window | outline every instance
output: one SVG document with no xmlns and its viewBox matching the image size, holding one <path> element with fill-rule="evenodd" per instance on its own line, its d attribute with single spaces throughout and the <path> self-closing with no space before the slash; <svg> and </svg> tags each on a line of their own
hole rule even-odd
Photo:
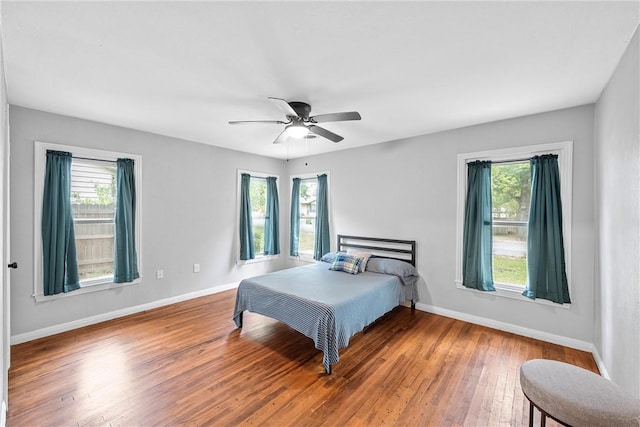
<svg viewBox="0 0 640 427">
<path fill-rule="evenodd" d="M 113 280 L 114 268 L 114 237 L 115 215 L 116 185 L 116 163 L 112 161 L 99 161 L 73 158 L 71 166 L 71 203 L 75 234 L 78 269 L 81 286 Z"/>
<path fill-rule="evenodd" d="M 493 280 L 497 295 L 532 301 L 521 295 L 527 282 L 527 251 L 529 206 L 531 197 L 531 173 L 529 159 L 537 155 L 554 154 L 558 155 L 558 164 L 560 176 L 563 217 L 562 223 L 567 277 L 571 271 L 571 189 L 572 141 L 565 142 L 473 153 L 458 154 L 458 185 L 456 283 L 459 288 L 468 289 L 462 285 L 464 217 L 467 188 L 467 164 L 476 161 L 491 161 L 491 221 Z M 545 300 L 536 300 L 546 304 Z"/>
<path fill-rule="evenodd" d="M 253 260 L 266 260 L 278 255 L 280 251 L 279 244 L 279 215 L 277 181 L 277 177 L 256 172 L 238 171 L 240 224 L 239 223 L 240 249 L 239 262 L 249 262 Z M 244 200 L 243 189 L 243 183 L 244 179 L 248 180 L 248 198 Z M 245 210 L 250 207 L 250 213 L 245 213 Z"/>
<path fill-rule="evenodd" d="M 507 284 L 524 287 L 527 279 L 527 235 L 531 185 L 529 161 L 518 161 L 514 162 L 493 163 L 491 167 L 492 226 L 493 245 L 492 246 L 493 276 L 496 283 Z"/>
<path fill-rule="evenodd" d="M 254 249 L 257 254 L 264 254 L 264 241 L 265 219 L 266 199 L 267 187 L 265 178 L 251 177 L 250 184 L 250 196 L 252 212 L 252 233 L 254 237 Z"/>
<path fill-rule="evenodd" d="M 142 273 L 141 232 L 140 226 L 142 193 L 141 178 L 142 157 L 138 155 L 39 142 L 35 141 L 34 240 L 34 296 L 37 301 L 102 290 L 140 282 L 140 278 L 124 283 L 114 283 L 115 250 L 115 226 L 117 191 L 117 159 L 122 158 L 133 159 L 133 165 L 137 203 L 134 220 L 135 226 L 135 248 L 138 272 Z M 45 296 L 43 290 L 43 259 L 42 226 L 44 184 L 47 150 L 71 153 L 71 185 L 70 202 L 75 236 L 76 258 L 80 288 L 71 292 Z"/>
<path fill-rule="evenodd" d="M 290 241 L 289 255 L 305 261 L 319 260 L 321 256 L 330 251 L 328 192 L 328 173 L 324 172 L 294 176 L 291 179 Z"/>
<path fill-rule="evenodd" d="M 311 178 L 301 179 L 300 184 L 299 211 L 300 215 L 299 242 L 299 256 L 312 259 L 314 252 L 316 208 L 317 182 L 317 178 Z"/>
</svg>

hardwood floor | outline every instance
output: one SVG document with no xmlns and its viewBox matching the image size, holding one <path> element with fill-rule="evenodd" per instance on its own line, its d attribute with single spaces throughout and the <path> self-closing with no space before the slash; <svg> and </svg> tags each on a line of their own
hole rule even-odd
<svg viewBox="0 0 640 427">
<path fill-rule="evenodd" d="M 12 347 L 12 365 L 9 375 L 9 397 L 8 426 L 178 425 L 229 426 L 235 425 L 296 426 L 334 425 L 511 426 L 528 425 L 528 405 L 519 385 L 519 365 L 530 358 L 547 358 L 568 362 L 598 372 L 590 353 L 579 351 L 403 307 L 386 315 L 366 331 L 353 337 L 348 348 L 340 350 L 340 361 L 333 367 L 333 375 L 325 376 L 321 352 L 315 349 L 312 341 L 281 323 L 259 315 L 245 312 L 243 330 L 237 330 L 231 318 L 236 291 L 231 290 L 53 336 Z"/>
</svg>

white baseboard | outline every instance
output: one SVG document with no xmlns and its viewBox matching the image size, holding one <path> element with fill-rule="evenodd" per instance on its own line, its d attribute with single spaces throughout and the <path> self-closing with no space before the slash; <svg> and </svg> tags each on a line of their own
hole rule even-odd
<svg viewBox="0 0 640 427">
<path fill-rule="evenodd" d="M 451 310 L 441 308 L 421 303 L 416 303 L 416 308 L 420 310 L 480 325 L 495 329 L 552 343 L 588 352 L 593 352 L 594 348 L 593 344 L 588 342 L 540 331 L 511 324 Z"/>
<path fill-rule="evenodd" d="M 48 327 L 25 333 L 11 336 L 11 345 L 18 344 L 71 330 L 109 320 L 141 312 L 188 300 L 236 288 L 238 287 L 239 282 L 234 282 L 209 288 L 194 292 L 180 295 L 118 310 L 65 323 Z"/>
<path fill-rule="evenodd" d="M 601 357 L 595 345 L 593 345 L 592 352 L 593 356 L 601 375 L 605 378 L 610 380 L 611 379 L 604 362 Z"/>
</svg>

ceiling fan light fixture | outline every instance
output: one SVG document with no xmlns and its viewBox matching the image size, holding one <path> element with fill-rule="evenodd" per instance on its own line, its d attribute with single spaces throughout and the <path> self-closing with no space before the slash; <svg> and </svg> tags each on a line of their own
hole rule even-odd
<svg viewBox="0 0 640 427">
<path fill-rule="evenodd" d="M 301 124 L 293 124 L 286 127 L 287 131 L 287 135 L 294 138 L 303 138 L 307 136 L 309 132 L 309 130 L 305 125 Z"/>
</svg>

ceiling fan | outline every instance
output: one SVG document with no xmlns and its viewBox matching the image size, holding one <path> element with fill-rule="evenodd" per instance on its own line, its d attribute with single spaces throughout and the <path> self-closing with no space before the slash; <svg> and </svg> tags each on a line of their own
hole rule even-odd
<svg viewBox="0 0 640 427">
<path fill-rule="evenodd" d="M 322 127 L 315 125 L 318 123 L 357 120 L 361 120 L 361 115 L 357 112 L 347 112 L 333 113 L 310 116 L 311 108 L 309 104 L 303 102 L 295 101 L 290 102 L 280 98 L 268 97 L 269 100 L 286 115 L 287 121 L 271 120 L 243 121 L 229 121 L 230 125 L 254 123 L 282 124 L 286 125 L 284 129 L 274 141 L 274 144 L 284 142 L 287 137 L 300 138 L 312 138 L 317 135 L 326 138 L 335 143 L 344 139 L 343 137 L 332 132 Z"/>
</svg>

